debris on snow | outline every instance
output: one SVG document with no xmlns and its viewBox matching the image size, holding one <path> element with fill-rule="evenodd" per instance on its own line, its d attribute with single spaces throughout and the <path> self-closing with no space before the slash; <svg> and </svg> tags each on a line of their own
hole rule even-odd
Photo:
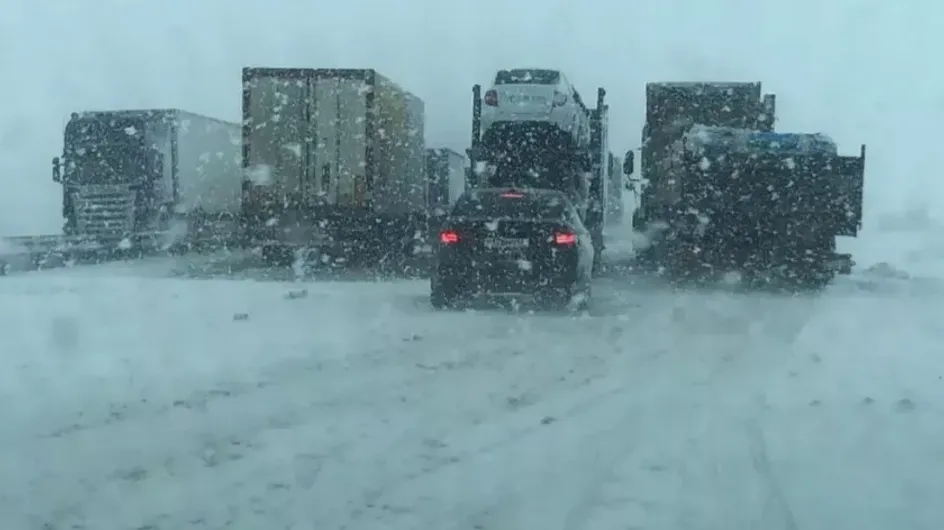
<svg viewBox="0 0 944 530">
<path fill-rule="evenodd" d="M 298 290 L 290 291 L 286 293 L 285 298 L 289 300 L 307 298 L 308 294 L 308 289 Z"/>
<path fill-rule="evenodd" d="M 916 408 L 916 404 L 912 400 L 905 398 L 898 400 L 896 407 L 897 412 L 913 412 Z"/>
<path fill-rule="evenodd" d="M 880 278 L 891 279 L 909 279 L 910 275 L 906 272 L 899 269 L 887 262 L 879 262 L 869 267 L 864 271 L 866 275 Z"/>
</svg>

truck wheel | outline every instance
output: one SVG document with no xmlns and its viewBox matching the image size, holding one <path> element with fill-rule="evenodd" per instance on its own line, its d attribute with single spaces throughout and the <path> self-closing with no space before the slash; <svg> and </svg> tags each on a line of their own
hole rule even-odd
<svg viewBox="0 0 944 530">
<path fill-rule="evenodd" d="M 294 260 L 294 257 L 290 250 L 284 246 L 271 244 L 262 246 L 262 257 L 264 262 L 267 266 L 280 267 L 290 266 Z"/>
<path fill-rule="evenodd" d="M 458 297 L 455 293 L 446 291 L 441 287 L 432 285 L 430 293 L 430 305 L 436 310 L 440 310 L 449 309 L 455 307 Z"/>
<path fill-rule="evenodd" d="M 602 250 L 597 250 L 594 254 L 592 266 L 592 275 L 596 276 L 602 273 L 603 269 Z"/>
</svg>

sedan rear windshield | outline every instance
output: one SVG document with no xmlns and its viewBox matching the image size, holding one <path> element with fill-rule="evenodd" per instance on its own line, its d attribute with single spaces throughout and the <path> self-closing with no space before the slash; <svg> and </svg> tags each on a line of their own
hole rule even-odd
<svg viewBox="0 0 944 530">
<path fill-rule="evenodd" d="M 473 192 L 461 196 L 454 206 L 452 213 L 452 217 L 477 218 L 489 218 L 543 220 L 558 220 L 563 218 L 568 204 L 559 196 L 548 194 L 530 195 L 526 192 L 522 194 L 514 193 L 507 194 L 488 192 L 489 193 Z"/>
<path fill-rule="evenodd" d="M 515 69 L 511 70 L 500 70 L 496 76 L 495 85 L 522 84 L 555 85 L 560 81 L 560 75 L 559 71 L 538 69 Z"/>
</svg>

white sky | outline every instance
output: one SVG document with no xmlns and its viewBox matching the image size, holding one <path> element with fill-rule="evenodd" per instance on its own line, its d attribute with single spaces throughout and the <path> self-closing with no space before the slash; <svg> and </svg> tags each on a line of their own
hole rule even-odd
<svg viewBox="0 0 944 530">
<path fill-rule="evenodd" d="M 70 111 L 113 108 L 175 107 L 237 121 L 240 114 L 240 68 L 249 65 L 315 67 L 374 67 L 426 100 L 428 144 L 464 149 L 468 141 L 470 86 L 485 81 L 500 67 L 540 66 L 561 68 L 589 99 L 598 85 L 606 86 L 611 107 L 612 151 L 637 146 L 642 123 L 644 83 L 659 80 L 762 80 L 766 91 L 778 93 L 779 129 L 828 132 L 851 154 L 863 143 L 869 144 L 866 215 L 924 205 L 944 216 L 944 200 L 940 199 L 937 125 L 944 116 L 944 69 L 938 61 L 937 30 L 944 26 L 944 4 L 938 1 L 818 0 L 645 0 L 638 2 L 595 0 L 479 0 L 471 3 L 437 0 L 254 1 L 131 0 L 6 0 L 0 8 L 0 68 L 6 81 L 0 102 L 0 235 L 54 233 L 60 229 L 60 192 L 51 181 L 50 159 L 61 151 L 61 129 Z"/>
</svg>

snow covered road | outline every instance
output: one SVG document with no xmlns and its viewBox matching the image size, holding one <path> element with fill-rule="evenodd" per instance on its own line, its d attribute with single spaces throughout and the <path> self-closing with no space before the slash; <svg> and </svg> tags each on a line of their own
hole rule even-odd
<svg viewBox="0 0 944 530">
<path fill-rule="evenodd" d="M 847 528 L 938 528 L 944 514 L 942 434 L 944 322 L 937 311 L 944 299 L 929 288 L 920 293 L 890 284 L 865 292 L 854 282 L 841 283 L 822 296 L 795 297 L 672 290 L 618 276 L 599 280 L 591 315 L 431 312 L 425 305 L 425 281 L 292 283 L 162 278 L 160 268 L 140 264 L 119 275 L 120 264 L 5 278 L 0 284 L 2 335 L 0 462 L 0 526 L 7 528 L 172 529 L 193 528 L 508 529 Z"/>
</svg>

